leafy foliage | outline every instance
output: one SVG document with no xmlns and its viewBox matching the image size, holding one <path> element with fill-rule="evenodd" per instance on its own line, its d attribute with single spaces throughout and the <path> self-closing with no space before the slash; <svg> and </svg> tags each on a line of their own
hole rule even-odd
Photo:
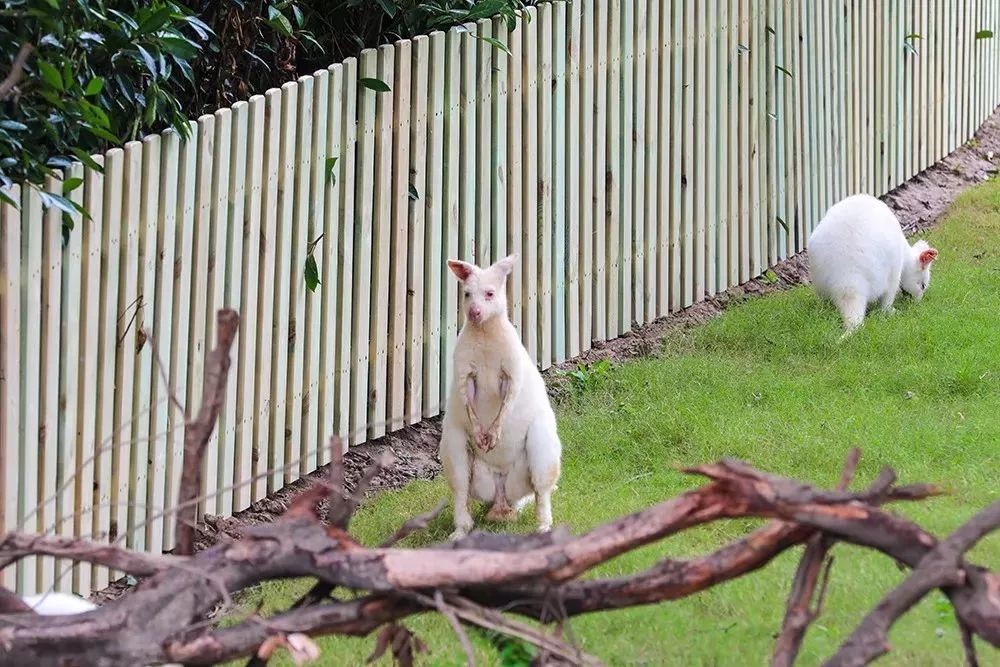
<svg viewBox="0 0 1000 667">
<path fill-rule="evenodd" d="M 0 97 L 0 183 L 7 186 L 13 181 L 41 182 L 55 168 L 68 166 L 73 157 L 95 168 L 89 154 L 140 136 L 143 131 L 170 125 L 185 133 L 187 116 L 183 105 L 184 91 L 194 87 L 194 61 L 213 32 L 185 6 L 166 0 L 0 0 L 0 70 L 20 80 Z M 62 208 L 59 195 L 49 194 L 44 203 Z M 14 64 L 22 49 L 30 54 L 19 68 Z"/>
</svg>

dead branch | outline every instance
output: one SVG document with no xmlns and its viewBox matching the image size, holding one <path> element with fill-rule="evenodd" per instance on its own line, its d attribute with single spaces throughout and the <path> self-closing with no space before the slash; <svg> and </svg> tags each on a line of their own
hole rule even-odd
<svg viewBox="0 0 1000 667">
<path fill-rule="evenodd" d="M 380 544 L 380 548 L 387 548 L 395 545 L 410 535 L 420 530 L 424 530 L 429 526 L 430 522 L 437 518 L 447 505 L 447 501 L 442 499 L 434 509 L 429 512 L 419 515 L 408 520 L 390 537 Z"/>
<path fill-rule="evenodd" d="M 0 83 L 0 101 L 5 101 L 11 97 L 17 85 L 23 77 L 24 69 L 28 59 L 35 48 L 31 43 L 23 43 L 19 49 L 14 59 L 10 70 L 7 75 Z"/>
<path fill-rule="evenodd" d="M 185 428 L 184 451 L 180 484 L 179 500 L 184 506 L 176 517 L 176 542 L 175 553 L 179 555 L 189 555 L 193 553 L 196 506 L 184 503 L 200 496 L 202 483 L 201 477 L 204 452 L 215 426 L 224 398 L 229 369 L 231 364 L 230 351 L 239 327 L 239 315 L 233 310 L 226 309 L 218 311 L 216 323 L 216 347 L 207 354 L 205 362 L 203 393 L 199 410 L 193 421 L 188 421 Z"/>
</svg>

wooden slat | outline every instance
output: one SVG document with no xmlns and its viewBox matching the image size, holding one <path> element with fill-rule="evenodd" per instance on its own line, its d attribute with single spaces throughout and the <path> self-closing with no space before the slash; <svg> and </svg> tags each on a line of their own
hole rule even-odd
<svg viewBox="0 0 1000 667">
<path fill-rule="evenodd" d="M 503 69 L 507 79 L 506 164 L 506 245 L 508 253 L 516 254 L 519 258 L 507 282 L 508 313 L 522 340 L 526 337 L 523 325 L 524 309 L 522 305 L 524 274 L 524 251 L 522 243 L 522 226 L 524 211 L 523 160 L 527 151 L 523 141 L 523 130 L 522 107 L 525 96 L 523 69 L 525 50 L 523 39 L 526 29 L 522 14 L 517 21 L 517 25 L 510 33 L 507 40 L 510 56 L 504 60 Z M 432 105 L 437 93 L 437 83 L 433 70 L 437 69 L 436 48 L 434 44 L 435 66 L 430 75 L 435 89 L 431 94 Z M 427 294 L 432 298 L 431 287 L 428 283 Z M 432 229 L 428 220 L 428 232 Z"/>
<path fill-rule="evenodd" d="M 258 379 L 255 390 L 254 455 L 255 464 L 253 468 L 256 481 L 253 491 L 254 498 L 262 497 L 282 486 L 282 476 L 277 470 L 264 477 L 257 477 L 274 468 L 276 450 L 283 452 L 282 440 L 272 441 L 272 416 L 274 409 L 272 393 L 273 355 L 272 351 L 275 327 L 275 295 L 274 286 L 276 281 L 278 242 L 278 185 L 281 169 L 281 135 L 282 97 L 280 89 L 271 89 L 265 95 L 262 171 L 262 193 L 259 267 L 258 271 L 259 281 L 257 315 L 259 323 L 256 353 L 256 371 Z"/>
<path fill-rule="evenodd" d="M 538 145 L 538 167 L 537 180 L 539 197 L 536 209 L 537 221 L 538 266 L 539 354 L 537 361 L 540 368 L 545 369 L 551 366 L 554 358 L 553 345 L 555 334 L 553 303 L 554 273 L 553 260 L 553 143 L 552 139 L 555 129 L 553 122 L 553 89 L 552 4 L 541 4 L 538 11 Z"/>
<path fill-rule="evenodd" d="M 306 399 L 309 415 L 306 443 L 307 451 L 317 451 L 307 464 L 317 468 L 330 460 L 331 452 L 327 445 L 331 437 L 337 434 L 336 419 L 336 314 L 340 288 L 337 278 L 339 239 L 337 224 L 340 191 L 335 180 L 336 164 L 342 158 L 340 148 L 343 117 L 342 65 L 334 65 L 315 73 L 313 142 L 315 151 L 312 167 L 312 212 L 310 216 L 310 242 L 321 238 L 313 252 L 321 280 L 318 293 L 307 295 L 307 309 L 310 323 L 309 338 L 310 359 L 307 374 L 308 392 Z M 334 159 L 332 171 L 327 165 Z"/>
<path fill-rule="evenodd" d="M 288 377 L 286 391 L 285 433 L 286 437 L 286 464 L 297 462 L 286 481 L 290 481 L 311 471 L 310 463 L 305 455 L 311 447 L 303 441 L 303 425 L 306 419 L 304 399 L 305 367 L 308 356 L 308 326 L 304 274 L 307 244 L 317 236 L 310 237 L 312 217 L 310 212 L 313 128 L 314 78 L 306 76 L 298 78 L 296 113 L 294 133 L 294 198 L 290 242 L 290 252 L 288 344 Z"/>
<path fill-rule="evenodd" d="M 406 360 L 407 348 L 411 346 L 407 336 L 409 269 L 410 186 L 413 180 L 413 172 L 410 155 L 412 63 L 411 42 L 400 41 L 395 44 L 395 57 L 393 77 L 392 162 L 390 200 L 391 205 L 386 217 L 391 215 L 390 236 L 391 249 L 388 259 L 390 263 L 389 281 L 388 348 L 387 417 L 391 419 L 389 430 L 397 430 L 408 423 L 405 393 L 408 385 Z M 419 198 L 419 190 L 414 192 Z M 420 230 L 421 241 L 424 235 Z"/>
<path fill-rule="evenodd" d="M 621 262 L 620 258 L 622 215 L 621 205 L 623 148 L 618 139 L 622 130 L 623 103 L 622 96 L 623 45 L 622 28 L 622 0 L 609 0 L 609 21 L 607 105 L 607 140 L 605 205 L 607 210 L 605 231 L 606 249 L 605 261 L 607 325 L 606 337 L 615 338 L 624 331 L 621 319 Z"/>
<path fill-rule="evenodd" d="M 524 193 L 522 215 L 522 289 L 522 339 L 531 358 L 538 364 L 540 356 L 538 273 L 540 269 L 539 262 L 539 171 L 538 166 L 539 118 L 537 111 L 539 78 L 538 69 L 538 13 L 535 7 L 525 9 L 525 18 L 520 26 L 525 56 L 522 70 L 523 74 L 524 98 L 522 109 L 523 144 L 526 148 L 523 158 L 522 188 Z"/>
<path fill-rule="evenodd" d="M 508 134 L 508 79 L 513 63 L 509 56 L 501 50 L 491 45 L 493 61 L 488 82 L 491 91 L 493 103 L 490 112 L 490 121 L 492 130 L 490 138 L 491 153 L 489 178 L 490 188 L 490 215 L 491 219 L 490 238 L 491 263 L 508 255 L 507 241 L 509 217 L 507 211 L 507 202 L 509 171 L 509 157 L 507 148 Z M 506 44 L 511 40 L 506 19 L 497 16 L 492 21 L 492 31 L 495 39 L 502 44 Z"/>
<path fill-rule="evenodd" d="M 704 45 L 702 49 L 704 60 L 705 90 L 699 97 L 704 103 L 703 124 L 705 128 L 705 149 L 706 153 L 704 178 L 702 182 L 704 202 L 704 234 L 700 245 L 704 250 L 704 293 L 708 296 L 716 294 L 718 281 L 717 271 L 718 265 L 717 246 L 719 219 L 719 186 L 718 174 L 721 163 L 718 153 L 719 143 L 718 119 L 720 107 L 717 88 L 719 76 L 716 46 L 718 38 L 717 29 L 719 14 L 718 0 L 706 0 L 702 7 L 701 39 Z"/>
<path fill-rule="evenodd" d="M 21 426 L 18 437 L 21 468 L 19 514 L 22 519 L 34 511 L 42 493 L 42 481 L 39 477 L 39 459 L 42 448 L 40 440 L 41 430 L 40 388 L 43 369 L 37 337 L 39 322 L 41 318 L 44 214 L 39 192 L 35 187 L 24 187 L 21 192 L 21 279 L 20 283 L 21 311 L 20 363 L 22 388 L 21 409 Z M 41 573 L 38 568 L 38 559 L 30 558 L 23 560 L 19 572 L 21 590 L 43 590 Z M 24 523 L 24 529 L 44 531 L 43 516 L 35 511 L 31 520 Z M 33 331 L 36 336 L 30 345 L 26 337 Z"/>
<path fill-rule="evenodd" d="M 627 264 L 630 268 L 630 278 L 624 281 L 624 288 L 631 306 L 627 318 L 630 325 L 633 321 L 640 325 L 646 323 L 645 300 L 645 253 L 647 216 L 646 173 L 647 113 L 646 63 L 647 59 L 648 0 L 632 0 L 631 22 L 630 26 L 632 58 L 628 68 L 628 80 L 632 88 L 631 93 L 626 90 L 625 94 L 631 96 L 633 107 L 629 115 L 632 119 L 631 130 L 625 134 L 625 152 L 631 159 L 630 179 L 632 187 L 623 195 L 628 199 L 631 216 L 627 219 L 631 237 L 623 252 L 628 259 Z"/>
<path fill-rule="evenodd" d="M 144 337 L 146 331 L 152 332 L 155 325 L 158 308 L 156 277 L 159 249 L 160 203 L 162 198 L 160 190 L 161 138 L 158 134 L 143 138 L 140 213 L 133 223 L 139 228 L 139 269 L 138 298 L 133 326 L 137 335 L 136 347 L 124 352 L 134 354 L 137 374 L 132 410 L 135 420 L 131 428 L 132 452 L 132 467 L 129 484 L 129 532 L 136 549 L 144 550 L 148 548 L 149 540 L 147 518 L 154 480 L 150 466 L 157 449 L 166 445 L 151 431 L 159 406 L 154 403 L 153 393 L 154 357 L 153 343 Z"/>
<path fill-rule="evenodd" d="M 173 130 L 164 133 L 160 150 L 159 183 L 160 200 L 154 240 L 155 248 L 155 307 L 149 329 L 153 336 L 152 347 L 148 354 L 157 358 L 164 371 L 155 366 L 152 371 L 150 401 L 155 413 L 149 427 L 150 447 L 146 513 L 147 519 L 163 511 L 170 496 L 168 469 L 168 461 L 171 438 L 169 433 L 171 413 L 178 419 L 183 419 L 172 400 L 175 390 L 169 378 L 169 369 L 173 366 L 172 343 L 176 329 L 173 318 L 175 279 L 175 256 L 178 230 L 179 174 L 181 162 L 181 136 Z M 152 553 L 163 552 L 165 518 L 152 519 L 146 530 L 148 548 Z"/>
<path fill-rule="evenodd" d="M 75 523 L 82 504 L 77 501 L 77 487 L 81 481 L 77 474 L 79 464 L 78 453 L 85 398 L 79 389 L 85 363 L 81 323 L 83 293 L 85 281 L 83 218 L 78 211 L 68 215 L 73 224 L 63 252 L 61 284 L 61 338 L 59 403 L 62 407 L 58 437 L 59 458 L 57 488 L 60 496 L 56 502 L 56 535 L 75 536 Z M 69 592 L 80 587 L 76 577 L 80 569 L 67 559 L 56 563 L 57 576 L 70 566 L 74 569 L 72 574 L 61 576 L 57 581 L 57 590 Z M 83 165 L 75 162 L 66 173 L 67 180 L 80 179 L 77 186 L 66 196 L 78 206 L 84 206 Z M 6 281 L 3 277 L 4 271 L 0 268 L 0 331 L 4 330 L 4 318 Z M 0 461 L 5 457 L 4 416 L 0 414 Z M 6 410 L 4 391 L 0 389 L 0 405 Z M 5 481 L 4 464 L 0 463 L 0 479 Z M 5 372 L 0 370 L 0 388 L 4 383 Z M 0 532 L 4 532 L 3 517 L 0 511 Z M 3 251 L 0 250 L 0 267 L 4 264 Z M 3 224 L 3 211 L 0 209 L 0 228 Z M 0 353 L 0 369 L 4 363 L 3 353 Z"/>
<path fill-rule="evenodd" d="M 41 308 L 34 319 L 37 324 L 36 345 L 40 358 L 40 381 L 38 398 L 39 416 L 38 447 L 36 452 L 39 478 L 38 498 L 29 504 L 37 509 L 40 522 L 46 532 L 52 532 L 57 526 L 56 517 L 57 503 L 48 499 L 54 498 L 59 480 L 59 421 L 60 331 L 62 252 L 62 213 L 56 206 L 45 209 L 42 227 L 41 299 Z M 56 584 L 55 559 L 46 557 L 37 558 L 41 590 L 47 590 Z M 62 183 L 58 174 L 47 176 L 44 183 L 45 192 L 62 193 Z"/>
<path fill-rule="evenodd" d="M 248 482 L 254 477 L 259 452 L 257 442 L 253 439 L 257 414 L 255 390 L 258 370 L 256 360 L 260 322 L 258 307 L 261 289 L 262 237 L 261 221 L 264 193 L 265 143 L 265 98 L 261 95 L 251 96 L 247 106 L 245 135 L 247 171 L 245 189 L 244 218 L 241 222 L 243 267 L 240 306 L 241 324 L 239 354 L 236 363 L 238 384 L 235 390 L 237 407 L 235 439 L 238 453 L 237 474 L 241 482 Z M 258 499 L 257 493 L 266 490 L 266 480 L 262 480 L 236 489 L 233 498 L 234 508 L 239 511 Z"/>
<path fill-rule="evenodd" d="M 244 263 L 243 245 L 248 228 L 246 212 L 247 191 L 251 188 L 247 164 L 255 159 L 248 155 L 249 139 L 247 134 L 249 109 L 246 102 L 241 101 L 232 106 L 230 166 L 228 183 L 220 184 L 228 193 L 228 210 L 219 218 L 226 223 L 224 293 L 221 305 L 239 309 L 243 302 L 243 276 L 247 269 Z M 220 488 L 228 487 L 249 477 L 249 451 L 245 455 L 242 448 L 242 406 L 238 405 L 240 390 L 245 381 L 241 374 L 239 361 L 245 356 L 241 349 L 248 343 L 247 329 L 256 326 L 256 320 L 248 318 L 248 313 L 240 309 L 241 319 L 238 335 L 231 353 L 232 364 L 231 384 L 227 393 L 219 439 L 221 464 L 218 484 Z M 225 492 L 219 499 L 219 510 L 227 515 L 246 506 L 239 505 L 241 492 L 246 488 Z"/>
<path fill-rule="evenodd" d="M 692 116 L 690 120 L 692 131 L 690 147 L 692 169 L 687 171 L 691 201 L 693 228 L 691 239 L 693 257 L 692 276 L 693 301 L 697 302 L 704 299 L 706 291 L 707 259 L 706 255 L 708 178 L 709 159 L 696 159 L 694 154 L 707 148 L 708 123 L 707 94 L 708 90 L 707 73 L 708 64 L 706 31 L 708 6 L 703 3 L 691 3 L 691 8 L 688 44 L 693 65 L 693 78 L 689 80 L 690 86 L 686 92 L 693 97 Z"/>
<path fill-rule="evenodd" d="M 685 307 L 694 303 L 696 296 L 696 255 L 695 249 L 696 229 L 696 203 L 694 193 L 697 183 L 696 144 L 696 96 L 698 92 L 696 59 L 697 27 L 694 3 L 680 3 L 684 14 L 681 23 L 683 31 L 683 77 L 677 89 L 683 103 L 682 130 L 682 164 L 681 168 L 682 228 L 680 239 L 681 246 L 682 296 L 681 305 Z"/>
<path fill-rule="evenodd" d="M 568 32 L 566 42 L 567 63 L 566 68 L 566 99 L 564 108 L 573 111 L 568 115 L 563 156 L 559 158 L 565 181 L 565 227 L 568 246 L 564 254 L 566 266 L 568 288 L 566 302 L 567 339 L 565 351 L 568 357 L 578 357 L 583 347 L 581 339 L 582 320 L 581 309 L 583 305 L 582 292 L 583 258 L 581 236 L 583 232 L 582 210 L 584 206 L 581 195 L 585 170 L 581 163 L 581 155 L 587 152 L 590 145 L 582 142 L 581 121 L 590 114 L 581 110 L 582 18 L 582 4 L 574 3 L 569 5 L 564 24 Z"/>
<path fill-rule="evenodd" d="M 448 215 L 445 194 L 445 116 L 447 109 L 445 93 L 446 77 L 446 38 L 443 32 L 435 32 L 430 35 L 430 65 L 428 75 L 429 119 L 428 126 L 426 178 L 425 191 L 422 201 L 426 209 L 424 249 L 425 279 L 423 350 L 423 416 L 428 417 L 436 415 L 443 399 L 441 374 L 442 342 L 442 310 L 448 290 L 444 285 L 450 282 L 443 255 L 443 232 Z"/>
<path fill-rule="evenodd" d="M 567 246 L 568 240 L 566 210 L 567 175 L 565 170 L 567 150 L 566 134 L 568 129 L 566 80 L 567 72 L 566 3 L 553 3 L 552 8 L 552 84 L 549 88 L 552 92 L 552 115 L 550 140 L 552 148 L 551 167 L 551 212 L 552 228 L 550 261 L 552 281 L 552 363 L 562 363 L 567 357 L 569 330 L 567 319 L 568 278 Z"/>
<path fill-rule="evenodd" d="M 594 192 L 593 206 L 594 248 L 592 338 L 596 340 L 606 340 L 608 333 L 608 294 L 607 229 L 611 210 L 608 198 L 609 184 L 609 150 L 608 133 L 610 122 L 608 96 L 610 89 L 608 74 L 609 64 L 608 44 L 609 30 L 608 3 L 595 3 L 594 14 L 595 27 L 594 34 L 596 51 L 594 80 L 595 92 L 593 109 L 594 117 L 594 144 L 595 151 L 593 172 Z"/>
<path fill-rule="evenodd" d="M 19 344 L 4 344 L 0 349 L 0 431 L 0 469 L 4 506 L 0 518 L 3 534 L 17 528 L 23 515 L 20 505 L 21 454 L 20 450 L 21 396 L 20 390 L 21 362 Z M 15 203 L 0 202 L 0 330 L 5 341 L 18 341 L 22 340 L 21 321 L 22 245 L 20 211 Z M 4 587 L 12 590 L 23 591 L 22 568 L 18 566 L 4 569 L 0 578 Z M 13 202 L 20 202 L 20 187 L 15 185 L 3 190 Z M 96 355 L 91 355 L 91 364 L 96 361 Z"/>
<path fill-rule="evenodd" d="M 300 194 L 306 192 L 306 202 L 299 202 L 298 216 L 302 238 L 299 243 L 302 248 L 302 276 L 299 284 L 304 308 L 296 328 L 296 355 L 302 359 L 300 411 L 292 417 L 302 423 L 302 430 L 297 449 L 300 460 L 300 470 L 311 472 L 321 464 L 320 456 L 328 457 L 327 440 L 333 433 L 321 431 L 325 407 L 321 400 L 320 383 L 324 373 L 321 363 L 321 343 L 326 338 L 322 320 L 324 301 L 328 292 L 335 291 L 336 287 L 324 270 L 327 239 L 324 222 L 327 202 L 326 189 L 327 132 L 329 117 L 329 72 L 324 69 L 307 78 L 313 83 L 310 91 L 303 88 L 303 94 L 311 97 L 308 109 L 300 108 L 300 115 L 311 114 L 310 122 L 299 127 L 303 152 L 308 154 L 308 164 L 299 163 L 306 181 L 300 185 Z M 305 265 L 310 248 L 318 269 L 320 284 L 315 291 L 310 291 L 304 282 Z"/>
<path fill-rule="evenodd" d="M 740 167 L 743 157 L 739 151 L 740 145 L 740 122 L 741 113 L 740 90 L 740 75 L 742 59 L 739 49 L 740 39 L 740 0 L 727 0 L 727 42 L 725 46 L 727 76 L 727 127 L 729 147 L 727 190 L 728 195 L 726 232 L 727 238 L 727 285 L 732 286 L 739 283 L 740 273 Z"/>
<path fill-rule="evenodd" d="M 619 336 L 630 330 L 634 314 L 633 293 L 633 222 L 634 218 L 632 189 L 634 180 L 633 168 L 635 145 L 634 113 L 635 103 L 635 8 L 636 0 L 621 0 L 620 36 L 621 62 L 620 67 L 621 89 L 621 105 L 619 123 L 621 135 L 619 150 L 619 215 L 617 256 L 618 268 L 618 327 L 616 332 Z"/>
<path fill-rule="evenodd" d="M 579 79 L 580 126 L 579 203 L 578 207 L 580 250 L 578 258 L 579 266 L 578 272 L 580 284 L 579 314 L 580 322 L 579 331 L 580 353 L 586 352 L 591 348 L 594 337 L 595 272 L 594 262 L 595 220 L 599 220 L 596 209 L 595 170 L 596 153 L 604 148 L 597 144 L 595 130 L 595 101 L 597 81 L 595 27 L 595 10 L 592 2 L 573 6 L 574 35 L 579 34 L 577 52 Z M 575 224 L 571 215 L 570 224 Z M 579 23 L 579 32 L 575 27 Z"/>
<path fill-rule="evenodd" d="M 289 302 L 291 291 L 290 282 L 302 280 L 301 265 L 296 266 L 294 259 L 293 237 L 295 218 L 296 127 L 298 116 L 299 86 L 296 82 L 288 82 L 282 86 L 280 94 L 281 104 L 277 181 L 277 218 L 274 232 L 275 248 L 273 332 L 270 351 L 272 357 L 271 380 L 271 426 L 269 466 L 273 471 L 273 490 L 277 490 L 295 478 L 292 465 L 294 454 L 290 447 L 288 425 L 289 396 L 288 385 L 291 351 L 289 326 L 295 304 Z"/>
<path fill-rule="evenodd" d="M 359 140 L 358 136 L 359 128 L 354 119 L 358 118 L 358 61 L 352 57 L 345 61 L 343 70 L 344 118 L 342 130 L 342 155 L 338 161 L 337 178 L 338 189 L 341 194 L 338 216 L 340 259 L 337 277 L 340 288 L 337 323 L 337 399 L 338 413 L 337 431 L 343 439 L 345 448 L 354 439 L 351 435 L 353 416 L 352 388 L 353 364 L 353 315 L 354 311 L 353 284 L 353 275 L 355 259 L 354 241 L 355 235 L 356 205 L 355 198 Z"/>
<path fill-rule="evenodd" d="M 661 3 L 657 0 L 650 0 L 647 11 L 646 28 L 646 95 L 644 145 L 645 175 L 645 194 L 644 198 L 645 214 L 643 276 L 644 289 L 642 294 L 645 322 L 650 322 L 660 316 L 658 305 L 658 268 L 660 202 L 666 194 L 659 191 L 659 170 L 660 106 L 662 92 L 659 87 L 661 35 L 660 11 Z"/>
<path fill-rule="evenodd" d="M 370 290 L 371 325 L 368 343 L 370 350 L 368 393 L 368 438 L 378 438 L 386 432 L 387 407 L 389 322 L 391 246 L 392 162 L 392 116 L 395 91 L 390 91 L 376 95 L 375 133 L 374 194 L 372 225 L 372 264 Z M 392 48 L 387 45 L 378 49 L 378 78 L 386 82 L 393 81 L 394 55 Z M 359 290 L 364 293 L 365 287 L 357 284 Z"/>
<path fill-rule="evenodd" d="M 372 258 L 373 254 L 373 230 L 375 166 L 375 146 L 377 93 L 366 87 L 358 86 L 358 140 L 356 166 L 354 227 L 354 258 L 351 291 L 356 292 L 353 299 L 352 366 L 350 444 L 364 441 L 368 421 L 369 339 L 372 302 L 368 295 L 374 294 Z M 370 48 L 360 55 L 359 78 L 379 78 L 378 53 Z"/>
<path fill-rule="evenodd" d="M 477 209 L 479 203 L 476 196 L 479 136 L 477 131 L 478 117 L 476 113 L 478 94 L 477 63 L 479 42 L 474 37 L 477 29 L 475 24 L 465 24 L 461 39 L 461 67 L 458 82 L 460 93 L 460 120 L 459 118 L 461 149 L 459 157 L 460 170 L 459 224 L 458 253 L 463 261 L 478 263 L 476 234 L 479 215 Z M 460 296 L 457 307 L 461 313 L 463 301 Z M 464 320 L 459 316 L 460 326 Z"/>
<path fill-rule="evenodd" d="M 463 30 L 457 26 L 448 31 L 445 42 L 444 69 L 444 122 L 443 127 L 445 176 L 443 201 L 445 205 L 442 234 L 443 259 L 466 259 L 468 255 L 460 256 L 460 209 L 462 181 L 461 174 L 462 125 L 460 118 L 462 99 L 462 48 Z M 445 401 L 451 384 L 452 352 L 459 325 L 460 290 L 458 282 L 442 261 L 441 269 L 443 294 L 441 325 L 440 374 L 441 396 Z"/>
<path fill-rule="evenodd" d="M 473 261 L 482 266 L 489 266 L 492 261 L 492 183 L 495 179 L 491 176 L 492 166 L 492 110 L 494 105 L 492 81 L 495 57 L 494 47 L 485 40 L 494 38 L 492 22 L 487 19 L 482 19 L 470 28 L 470 34 L 481 38 L 469 41 L 469 45 L 475 49 L 474 60 L 474 89 L 473 93 L 475 122 L 469 131 L 475 135 L 475 146 L 472 176 L 475 181 L 475 204 L 472 208 L 475 221 L 473 236 Z"/>
<path fill-rule="evenodd" d="M 213 347 L 216 339 L 216 312 L 225 304 L 225 281 L 227 266 L 228 209 L 230 204 L 228 184 L 230 180 L 232 144 L 232 113 L 230 109 L 222 109 L 215 112 L 214 136 L 209 219 L 211 225 L 206 249 L 208 256 L 207 284 L 209 293 L 206 301 L 204 355 Z M 206 498 L 202 506 L 204 512 L 219 515 L 226 515 L 226 504 L 217 490 L 226 484 L 223 480 L 226 473 L 231 477 L 231 457 L 227 466 L 222 444 L 223 437 L 228 429 L 227 415 L 224 409 L 220 413 L 219 422 L 214 430 L 205 450 L 205 465 L 202 490 Z"/>
<path fill-rule="evenodd" d="M 96 450 L 100 450 L 95 461 L 93 534 L 96 539 L 107 539 L 112 521 L 111 505 L 113 452 L 115 376 L 114 368 L 118 297 L 120 228 L 122 213 L 121 191 L 123 156 L 121 149 L 113 149 L 106 154 L 103 181 L 103 216 L 101 225 L 104 231 L 101 239 L 100 306 L 98 343 L 99 347 L 96 407 L 98 411 L 96 427 Z M 107 585 L 109 573 L 105 568 L 95 568 L 91 588 L 100 589 Z"/>
<path fill-rule="evenodd" d="M 670 277 L 670 309 L 675 312 L 684 306 L 683 271 L 683 191 L 685 182 L 683 153 L 685 73 L 684 66 L 684 7 L 682 2 L 672 2 L 671 29 L 672 36 L 670 93 L 671 99 L 671 143 L 669 172 L 671 176 L 669 187 L 670 197 L 670 220 L 669 229 L 670 259 L 669 263 Z"/>
<path fill-rule="evenodd" d="M 408 137 L 409 173 L 416 199 L 407 198 L 407 221 L 406 326 L 404 424 L 418 423 L 423 416 L 425 403 L 424 370 L 425 351 L 424 346 L 426 302 L 430 296 L 425 291 L 425 277 L 440 270 L 440 258 L 433 264 L 426 261 L 425 240 L 427 236 L 428 198 L 436 196 L 428 190 L 431 178 L 428 173 L 436 164 L 428 161 L 429 145 L 429 128 L 433 121 L 428 115 L 431 92 L 429 86 L 432 55 L 430 38 L 421 36 L 414 39 L 413 46 L 410 99 L 414 102 Z"/>
</svg>

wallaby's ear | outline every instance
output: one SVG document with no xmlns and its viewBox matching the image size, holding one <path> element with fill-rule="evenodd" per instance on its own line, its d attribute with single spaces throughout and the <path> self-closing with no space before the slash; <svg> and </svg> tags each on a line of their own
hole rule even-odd
<svg viewBox="0 0 1000 667">
<path fill-rule="evenodd" d="M 512 254 L 496 262 L 493 266 L 496 268 L 505 276 L 511 273 L 518 258 L 518 254 Z"/>
<path fill-rule="evenodd" d="M 463 282 L 466 280 L 475 272 L 476 268 L 473 264 L 457 260 L 448 260 L 447 264 L 451 271 Z"/>
<path fill-rule="evenodd" d="M 921 270 L 925 269 L 938 257 L 938 251 L 934 248 L 928 248 L 919 253 L 918 259 Z"/>
</svg>

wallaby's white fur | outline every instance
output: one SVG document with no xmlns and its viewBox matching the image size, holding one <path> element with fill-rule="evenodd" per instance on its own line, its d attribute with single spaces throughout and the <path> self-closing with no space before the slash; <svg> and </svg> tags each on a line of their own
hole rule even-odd
<svg viewBox="0 0 1000 667">
<path fill-rule="evenodd" d="M 71 615 L 85 613 L 97 609 L 98 606 L 76 595 L 54 592 L 44 594 L 23 596 L 23 601 L 39 615 L 54 616 Z"/>
<path fill-rule="evenodd" d="M 930 266 L 939 253 L 922 240 L 909 245 L 895 215 L 883 202 L 869 195 L 860 194 L 848 197 L 830 208 L 812 234 L 807 244 L 812 281 L 819 296 L 830 299 L 839 309 L 845 325 L 845 338 L 862 325 L 868 304 L 878 301 L 883 311 L 891 314 L 897 292 L 901 287 L 917 301 L 921 299 L 930 281 Z"/>
<path fill-rule="evenodd" d="M 452 539 L 467 535 L 474 524 L 468 507 L 470 497 L 485 502 L 494 502 L 488 518 L 495 520 L 511 520 L 534 496 L 539 531 L 548 531 L 552 526 L 551 497 L 560 474 L 561 448 L 554 412 L 551 407 L 544 382 L 508 318 L 505 285 L 517 257 L 510 256 L 485 269 L 464 262 L 448 261 L 449 267 L 462 282 L 466 322 L 459 335 L 454 349 L 453 380 L 443 425 L 440 455 L 454 498 L 455 529 Z"/>
</svg>

